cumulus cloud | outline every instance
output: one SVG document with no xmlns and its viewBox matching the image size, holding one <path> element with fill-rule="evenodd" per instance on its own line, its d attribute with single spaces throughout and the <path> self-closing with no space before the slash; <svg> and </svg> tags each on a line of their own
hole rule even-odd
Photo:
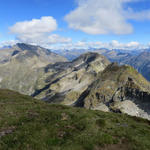
<svg viewBox="0 0 150 150">
<path fill-rule="evenodd" d="M 17 36 L 18 41 L 26 43 L 37 44 L 42 46 L 43 45 L 53 44 L 62 43 L 67 43 L 73 41 L 71 40 L 73 39 L 69 38 L 62 37 L 56 34 L 52 34 L 48 35 L 46 34 L 42 34 L 40 35 L 34 35 L 36 36 L 32 35 L 26 35 L 22 36 L 22 35 Z"/>
<path fill-rule="evenodd" d="M 131 24 L 128 21 L 128 19 L 134 19 L 139 20 L 146 19 L 150 19 L 150 12 L 148 9 L 147 11 L 135 12 L 131 9 L 133 8 L 124 9 L 124 4 L 127 3 L 140 1 L 138 0 L 77 0 L 78 4 L 77 8 L 65 16 L 65 19 L 68 23 L 70 28 L 77 29 L 89 34 L 129 34 L 133 32 L 133 28 Z"/>
<path fill-rule="evenodd" d="M 128 50 L 136 49 L 140 49 L 145 48 L 147 47 L 143 45 L 138 42 L 134 41 L 132 41 L 128 43 L 121 43 L 115 40 L 113 40 L 113 41 L 109 43 L 109 47 L 112 49 L 128 49 L 126 50 L 130 49 Z"/>
<path fill-rule="evenodd" d="M 9 41 L 4 41 L 0 42 L 0 48 L 4 47 L 5 46 L 10 46 L 14 45 L 20 41 L 14 40 L 7 40 Z"/>
<path fill-rule="evenodd" d="M 48 36 L 48 40 L 49 42 L 47 43 L 54 43 L 52 44 L 61 43 L 67 43 L 72 41 L 72 39 L 70 38 L 65 38 L 60 36 L 56 34 L 51 34 L 53 35 Z"/>
<path fill-rule="evenodd" d="M 14 26 L 10 27 L 10 31 L 13 33 L 20 34 L 33 34 L 35 37 L 35 33 L 37 37 L 38 34 L 48 33 L 56 30 L 57 29 L 57 25 L 56 21 L 53 17 L 49 16 L 46 16 L 48 17 L 41 17 L 41 19 L 33 19 L 30 21 L 17 22 Z"/>
<path fill-rule="evenodd" d="M 61 47 L 57 48 L 59 47 L 53 47 L 53 49 L 69 49 L 67 50 L 76 49 L 88 49 L 95 48 L 97 49 L 102 48 L 106 48 L 111 50 L 114 49 L 132 50 L 137 50 L 149 48 L 150 46 L 149 44 L 146 44 L 144 45 L 135 41 L 133 41 L 126 43 L 122 43 L 118 41 L 114 40 L 110 42 L 103 42 L 99 41 L 93 42 L 87 42 L 79 41 L 75 43 L 70 43 L 61 45 Z"/>
<path fill-rule="evenodd" d="M 44 16 L 46 17 L 42 17 L 39 19 L 33 19 L 29 21 L 18 22 L 14 25 L 11 28 L 10 26 L 10 31 L 11 33 L 16 35 L 16 39 L 21 42 L 36 44 L 40 45 L 47 44 L 53 44 L 58 43 L 56 42 L 63 43 L 69 42 L 72 40 L 69 38 L 61 37 L 61 36 L 54 34 L 51 33 L 56 30 L 57 30 L 57 23 L 55 19 L 53 17 L 49 16 Z"/>
</svg>

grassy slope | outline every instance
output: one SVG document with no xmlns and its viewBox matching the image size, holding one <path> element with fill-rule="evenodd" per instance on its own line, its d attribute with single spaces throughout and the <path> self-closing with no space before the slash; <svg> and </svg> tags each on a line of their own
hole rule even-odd
<svg viewBox="0 0 150 150">
<path fill-rule="evenodd" d="M 37 100 L 34 100 L 30 97 L 21 95 L 17 93 L 11 91 L 5 90 L 0 90 L 0 150 L 131 150 L 150 150 L 150 122 L 146 120 L 119 114 L 110 113 L 106 113 L 99 111 L 94 111 L 58 105 L 52 105 L 41 102 Z"/>
</svg>

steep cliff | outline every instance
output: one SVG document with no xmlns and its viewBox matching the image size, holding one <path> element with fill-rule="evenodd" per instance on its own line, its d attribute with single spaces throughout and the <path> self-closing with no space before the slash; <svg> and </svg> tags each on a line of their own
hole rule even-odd
<svg viewBox="0 0 150 150">
<path fill-rule="evenodd" d="M 130 114 L 131 115 L 138 116 L 150 119 L 150 113 L 149 109 L 150 105 L 150 83 L 141 75 L 135 70 L 131 67 L 126 65 L 122 66 L 117 65 L 116 63 L 112 63 L 101 73 L 99 73 L 98 78 L 98 79 L 91 84 L 81 95 L 78 100 L 74 105 L 80 107 L 84 107 L 90 109 L 95 109 L 107 111 L 111 111 Z"/>
</svg>

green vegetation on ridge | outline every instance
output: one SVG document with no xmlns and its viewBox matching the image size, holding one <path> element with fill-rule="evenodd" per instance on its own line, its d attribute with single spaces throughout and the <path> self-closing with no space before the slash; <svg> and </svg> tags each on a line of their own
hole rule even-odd
<svg viewBox="0 0 150 150">
<path fill-rule="evenodd" d="M 111 149 L 120 150 L 150 150 L 150 121 L 142 119 L 125 115 L 118 114 L 112 113 L 106 113 L 99 111 L 95 111 L 58 105 L 53 105 L 42 102 L 38 100 L 32 99 L 31 97 L 22 95 L 18 93 L 7 90 L 0 90 L 0 150 L 66 150 L 113 150 Z"/>
</svg>

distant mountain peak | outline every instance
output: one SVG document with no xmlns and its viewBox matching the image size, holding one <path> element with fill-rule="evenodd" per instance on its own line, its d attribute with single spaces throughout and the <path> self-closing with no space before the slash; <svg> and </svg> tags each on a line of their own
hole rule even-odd
<svg viewBox="0 0 150 150">
<path fill-rule="evenodd" d="M 44 48 L 37 46 L 27 44 L 23 43 L 18 43 L 11 48 L 0 50 L 0 88 L 4 88 L 11 89 L 18 91 L 25 94 L 29 94 L 29 95 L 33 93 L 35 85 L 38 79 L 41 75 L 42 74 L 44 74 L 44 69 L 42 68 L 46 66 L 49 64 L 53 64 L 57 62 L 65 62 L 68 60 L 67 59 Z"/>
<path fill-rule="evenodd" d="M 18 43 L 12 47 L 17 48 L 19 48 L 21 50 L 37 50 L 39 48 L 46 49 L 44 48 L 43 48 L 37 45 L 33 45 L 24 43 Z"/>
</svg>

